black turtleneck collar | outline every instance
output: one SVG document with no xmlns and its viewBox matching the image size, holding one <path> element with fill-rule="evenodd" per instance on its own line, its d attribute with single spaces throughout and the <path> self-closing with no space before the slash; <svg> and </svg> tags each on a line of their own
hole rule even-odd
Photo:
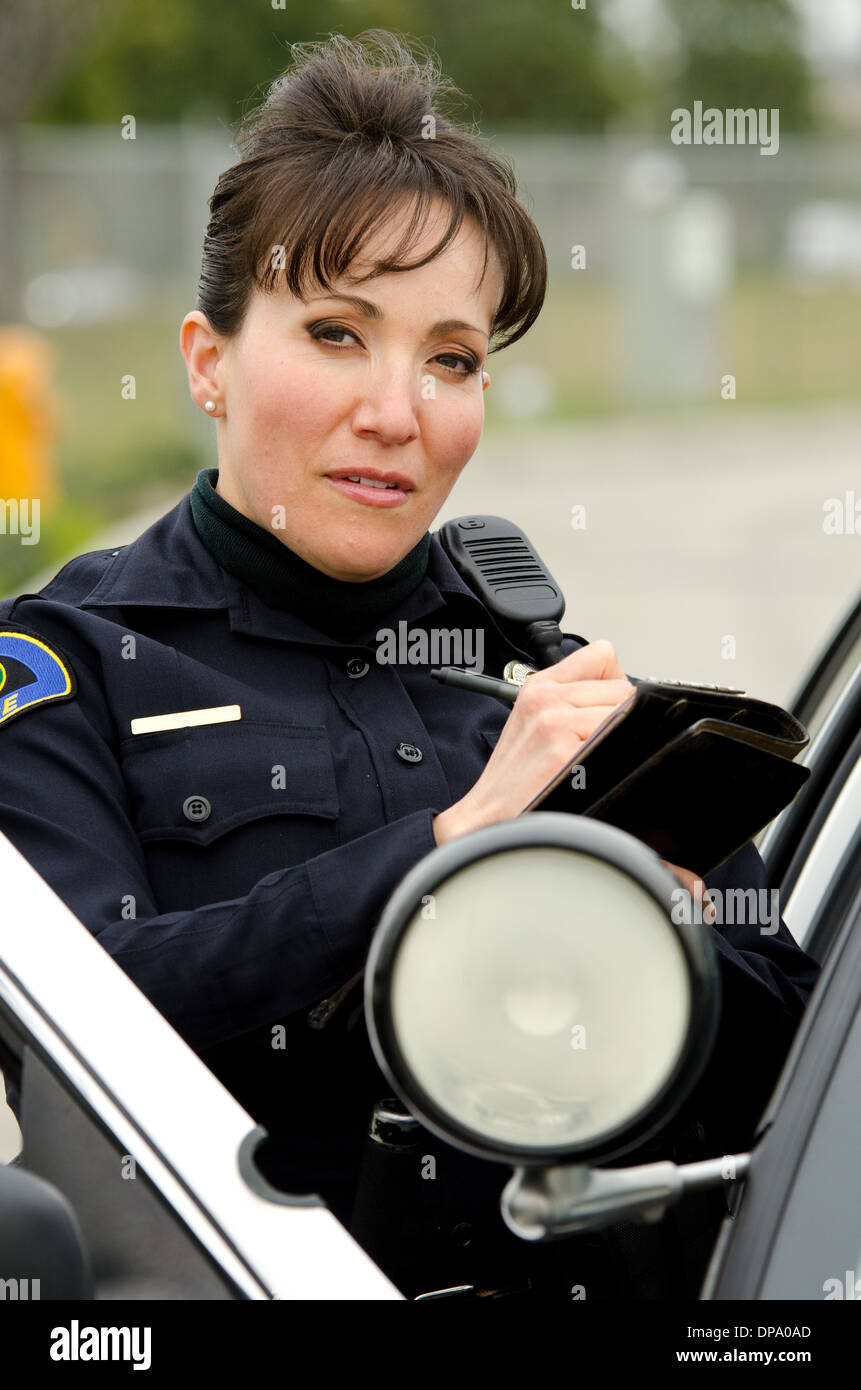
<svg viewBox="0 0 861 1390">
<path fill-rule="evenodd" d="M 189 496 L 193 520 L 201 541 L 223 569 L 249 586 L 265 604 L 275 608 L 288 610 L 329 635 L 348 637 L 369 627 L 379 616 L 389 613 L 418 586 L 426 574 L 431 537 L 428 531 L 395 567 L 377 579 L 361 582 L 342 581 L 331 577 L 307 563 L 271 534 L 238 511 L 215 491 L 219 469 L 202 469 Z"/>
</svg>

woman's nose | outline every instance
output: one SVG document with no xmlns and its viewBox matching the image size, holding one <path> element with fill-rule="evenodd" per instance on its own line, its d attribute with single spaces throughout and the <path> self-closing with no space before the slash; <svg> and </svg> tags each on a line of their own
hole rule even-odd
<svg viewBox="0 0 861 1390">
<path fill-rule="evenodd" d="M 421 379 L 406 370 L 400 370 L 382 365 L 378 369 L 368 374 L 352 420 L 355 431 L 376 433 L 388 443 L 405 443 L 419 435 L 419 426 L 417 413 L 423 387 Z"/>
</svg>

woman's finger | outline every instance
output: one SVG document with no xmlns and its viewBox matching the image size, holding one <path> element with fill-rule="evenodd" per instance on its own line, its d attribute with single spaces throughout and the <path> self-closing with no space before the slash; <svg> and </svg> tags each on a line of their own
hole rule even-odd
<svg viewBox="0 0 861 1390">
<path fill-rule="evenodd" d="M 588 679 L 626 679 L 611 642 L 606 639 L 600 639 L 590 643 L 565 657 L 560 661 L 545 669 L 540 673 L 549 679 L 563 683 Z"/>
<path fill-rule="evenodd" d="M 566 713 L 565 719 L 560 726 L 563 733 L 570 727 L 584 738 L 595 730 L 607 717 L 615 712 L 618 706 L 605 704 L 584 706 L 571 705 Z"/>
<path fill-rule="evenodd" d="M 683 887 L 688 893 L 692 904 L 700 904 L 702 921 L 707 925 L 713 925 L 716 917 L 716 912 L 703 879 L 691 871 L 666 860 L 661 861 L 669 867 Z"/>
<path fill-rule="evenodd" d="M 579 679 L 575 681 L 557 682 L 553 685 L 554 692 L 562 696 L 567 703 L 583 707 L 613 703 L 613 707 L 622 702 L 634 692 L 635 688 L 632 683 L 625 678 L 617 679 Z M 526 684 L 535 679 L 533 676 L 528 676 Z"/>
</svg>

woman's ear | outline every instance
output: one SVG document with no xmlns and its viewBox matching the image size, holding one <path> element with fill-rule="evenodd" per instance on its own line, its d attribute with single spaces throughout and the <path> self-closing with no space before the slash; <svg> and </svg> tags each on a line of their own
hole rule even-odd
<svg viewBox="0 0 861 1390">
<path fill-rule="evenodd" d="M 186 315 L 180 328 L 179 344 L 186 366 L 191 397 L 202 408 L 209 410 L 209 403 L 219 400 L 218 371 L 220 356 L 219 342 L 205 315 L 196 310 Z"/>
</svg>

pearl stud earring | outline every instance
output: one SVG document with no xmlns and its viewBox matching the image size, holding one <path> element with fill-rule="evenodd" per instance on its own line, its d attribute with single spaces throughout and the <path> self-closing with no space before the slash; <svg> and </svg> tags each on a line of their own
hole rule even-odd
<svg viewBox="0 0 861 1390">
<path fill-rule="evenodd" d="M 216 407 L 214 402 L 210 400 L 207 400 L 204 407 L 207 412 L 214 412 Z"/>
</svg>

